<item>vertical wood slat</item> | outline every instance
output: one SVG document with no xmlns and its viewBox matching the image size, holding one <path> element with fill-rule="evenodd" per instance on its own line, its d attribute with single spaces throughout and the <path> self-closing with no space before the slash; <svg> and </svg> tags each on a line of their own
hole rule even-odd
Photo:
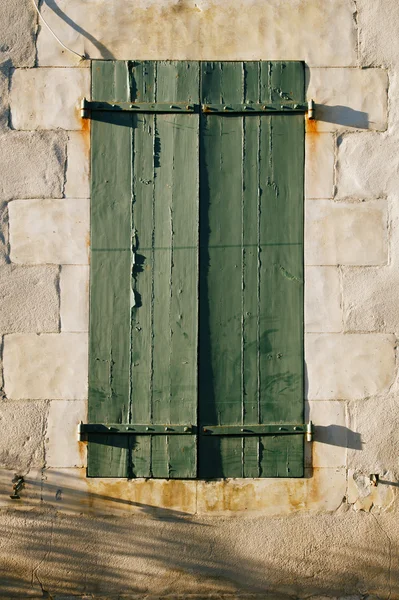
<svg viewBox="0 0 399 600">
<path fill-rule="evenodd" d="M 139 303 L 133 310 L 132 344 L 133 354 L 132 368 L 133 420 L 137 421 L 138 416 L 157 424 L 196 424 L 197 394 L 197 339 L 198 217 L 198 115 L 157 114 L 139 116 L 134 137 L 135 152 L 134 157 L 133 194 L 134 198 L 133 218 L 139 258 L 134 284 Z M 198 99 L 198 63 L 159 62 L 155 63 L 131 63 L 131 78 L 132 100 L 177 102 L 182 101 L 191 102 Z M 196 436 L 166 436 L 136 436 L 137 443 L 133 452 L 134 474 L 138 476 L 169 477 L 196 477 Z M 142 177 L 142 159 L 148 167 L 147 175 Z M 138 397 L 136 383 L 140 379 Z M 144 411 L 135 405 L 146 407 Z"/>
<path fill-rule="evenodd" d="M 103 114 L 97 115 L 91 126 L 92 153 L 91 226 L 90 324 L 89 379 L 89 407 L 88 414 L 90 422 L 127 422 L 129 414 L 130 379 L 129 375 L 130 361 L 129 337 L 130 325 L 131 220 L 131 116 L 127 114 Z M 96 435 L 89 439 L 88 458 L 88 476 L 125 477 L 130 476 L 129 451 L 130 442 L 127 437 Z M 126 63 L 98 61 L 92 66 L 92 96 L 99 100 L 110 101 L 125 101 L 129 98 L 127 70 Z"/>
</svg>

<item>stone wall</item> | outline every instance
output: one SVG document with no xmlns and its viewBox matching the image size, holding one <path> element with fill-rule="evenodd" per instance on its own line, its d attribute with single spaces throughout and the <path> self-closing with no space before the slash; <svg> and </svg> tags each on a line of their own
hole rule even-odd
<svg viewBox="0 0 399 600">
<path fill-rule="evenodd" d="M 44 0 L 40 10 L 63 42 L 88 58 L 84 61 L 65 51 L 39 22 L 30 0 L 8 0 L 0 5 L 0 320 L 3 392 L 0 401 L 0 598 L 102 598 L 215 596 L 271 597 L 399 598 L 399 529 L 396 490 L 399 485 L 399 396 L 397 338 L 399 331 L 399 5 L 397 0 L 212 0 L 78 0 Z M 308 448 L 306 476 L 303 480 L 150 481 L 88 480 L 85 475 L 86 448 L 77 438 L 77 424 L 86 420 L 89 232 L 89 122 L 79 119 L 79 99 L 90 96 L 90 59 L 305 59 L 307 66 L 307 95 L 316 101 L 316 121 L 306 123 L 306 410 L 315 425 L 315 442 Z M 14 476 L 26 479 L 20 500 L 10 500 Z M 373 487 L 369 474 L 379 474 L 380 483 Z"/>
</svg>

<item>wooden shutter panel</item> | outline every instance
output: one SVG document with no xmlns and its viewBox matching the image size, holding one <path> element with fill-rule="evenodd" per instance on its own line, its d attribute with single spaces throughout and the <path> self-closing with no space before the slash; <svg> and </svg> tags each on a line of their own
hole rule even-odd
<svg viewBox="0 0 399 600">
<path fill-rule="evenodd" d="M 99 113 L 92 125 L 92 238 L 89 405 L 89 421 L 96 423 L 128 423 L 165 425 L 196 424 L 197 396 L 198 244 L 198 114 L 117 114 Z M 88 460 L 88 476 L 115 477 L 162 477 L 187 478 L 196 476 L 196 435 L 119 435 L 97 436 L 90 437 Z M 110 102 L 125 101 L 177 103 L 198 101 L 199 63 L 153 62 L 100 62 L 93 63 L 93 99 Z"/>
<path fill-rule="evenodd" d="M 200 234 L 200 330 L 199 412 L 201 432 L 214 426 L 238 426 L 279 423 L 303 423 L 303 217 L 304 115 L 279 113 L 274 115 L 204 114 L 201 119 Z M 200 440 L 199 477 L 299 477 L 303 475 L 303 435 L 256 436 L 202 435 Z M 304 103 L 304 65 L 298 62 L 230 63 L 202 63 L 202 99 L 203 104 L 222 103 L 282 103 L 287 100 Z"/>
<path fill-rule="evenodd" d="M 302 477 L 304 435 L 260 435 L 246 435 L 251 426 L 303 423 L 303 212 L 304 114 L 286 111 L 279 106 L 304 102 L 304 65 L 293 62 L 96 62 L 92 65 L 92 99 L 105 102 L 194 103 L 197 107 L 195 114 L 111 112 L 92 113 L 92 232 L 89 387 L 89 423 L 140 424 L 142 433 L 144 426 L 193 425 L 192 434 L 96 434 L 89 437 L 88 475 L 103 477 Z M 243 103 L 271 104 L 277 114 L 245 113 Z M 232 114 L 207 111 L 208 104 L 236 105 Z"/>
</svg>

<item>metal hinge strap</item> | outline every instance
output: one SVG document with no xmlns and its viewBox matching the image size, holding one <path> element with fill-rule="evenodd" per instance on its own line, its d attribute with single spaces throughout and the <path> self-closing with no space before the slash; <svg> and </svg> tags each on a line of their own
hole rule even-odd
<svg viewBox="0 0 399 600">
<path fill-rule="evenodd" d="M 208 115 L 215 114 L 259 114 L 282 113 L 308 113 L 309 120 L 314 118 L 314 103 L 312 99 L 306 104 L 301 104 L 290 101 L 276 103 L 214 104 L 194 104 L 190 102 L 162 103 L 130 102 L 107 102 L 89 101 L 83 97 L 81 104 L 81 118 L 90 118 L 91 112 L 112 112 L 151 113 L 198 113 L 202 112 Z"/>
<path fill-rule="evenodd" d="M 268 424 L 218 426 L 208 425 L 199 428 L 191 424 L 183 425 L 177 425 L 169 424 L 165 425 L 153 424 L 80 424 L 79 429 L 80 436 L 91 434 L 120 434 L 173 435 L 177 434 L 182 435 L 198 435 L 196 434 L 223 436 L 237 436 L 288 435 L 299 434 L 306 435 L 307 442 L 312 440 L 312 422 L 305 424 Z"/>
</svg>

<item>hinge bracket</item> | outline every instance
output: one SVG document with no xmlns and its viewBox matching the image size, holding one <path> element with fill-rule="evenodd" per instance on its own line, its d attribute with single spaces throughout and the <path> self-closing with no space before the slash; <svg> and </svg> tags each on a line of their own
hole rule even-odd
<svg viewBox="0 0 399 600">
<path fill-rule="evenodd" d="M 233 114 L 252 115 L 282 113 L 287 114 L 308 113 L 308 119 L 314 119 L 314 100 L 309 100 L 307 104 L 286 101 L 278 103 L 252 103 L 239 104 L 235 103 L 231 104 L 226 103 L 222 104 L 194 104 L 189 101 L 185 102 L 154 103 L 142 102 L 109 102 L 89 101 L 84 97 L 81 102 L 81 118 L 90 118 L 92 112 L 137 113 L 203 113 L 207 115 L 218 114 Z"/>
<path fill-rule="evenodd" d="M 178 425 L 168 424 L 164 425 L 156 424 L 87 424 L 80 423 L 78 431 L 80 441 L 89 434 L 114 435 L 118 434 L 143 435 L 191 435 L 236 436 L 240 437 L 244 436 L 285 435 L 293 435 L 297 434 L 305 435 L 308 442 L 312 441 L 312 435 L 313 429 L 311 421 L 305 424 L 276 424 L 232 425 L 228 426 L 210 425 L 199 427 L 190 424 L 184 425 Z"/>
</svg>

